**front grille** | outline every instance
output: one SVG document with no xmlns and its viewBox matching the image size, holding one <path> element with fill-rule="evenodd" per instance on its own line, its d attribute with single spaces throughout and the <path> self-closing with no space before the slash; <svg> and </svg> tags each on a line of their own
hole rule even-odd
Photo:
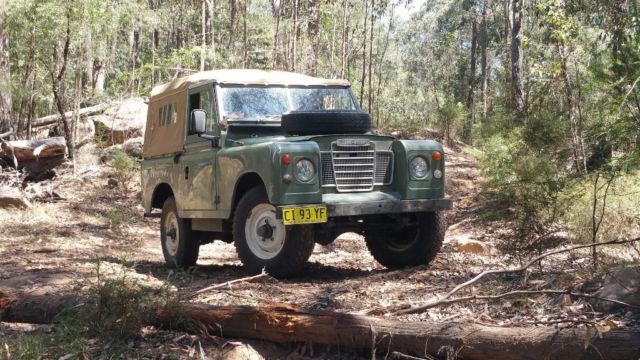
<svg viewBox="0 0 640 360">
<path fill-rule="evenodd" d="M 331 144 L 331 151 L 321 151 L 321 177 L 323 186 L 335 186 L 339 192 L 348 192 L 371 191 L 374 185 L 390 184 L 393 170 L 393 153 L 387 150 L 383 151 L 376 151 L 374 143 L 364 139 L 341 139 Z"/>
</svg>

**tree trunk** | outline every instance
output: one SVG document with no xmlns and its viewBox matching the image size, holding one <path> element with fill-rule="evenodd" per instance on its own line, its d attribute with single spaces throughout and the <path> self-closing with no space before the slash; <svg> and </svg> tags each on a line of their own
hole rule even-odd
<svg viewBox="0 0 640 360">
<path fill-rule="evenodd" d="M 347 50 L 348 28 L 348 19 L 347 4 L 347 0 L 343 0 L 343 23 L 342 34 L 341 57 L 341 64 L 340 79 L 344 79 L 346 74 L 347 58 Z"/>
<path fill-rule="evenodd" d="M 489 0 L 484 0 L 483 2 L 481 26 L 481 31 L 480 35 L 481 41 L 481 93 L 482 109 L 481 122 L 487 122 L 488 102 L 488 67 L 487 60 L 488 35 L 487 18 L 487 1 Z"/>
<path fill-rule="evenodd" d="M 362 107 L 364 107 L 364 94 L 366 77 L 367 53 L 367 31 L 368 9 L 368 4 L 369 4 L 368 0 L 364 0 L 365 13 L 364 15 L 363 38 L 362 66 L 361 81 L 360 95 L 359 99 Z"/>
<path fill-rule="evenodd" d="M 573 90 L 569 78 L 567 64 L 567 51 L 564 44 L 558 44 L 557 46 L 560 62 L 561 75 L 565 91 L 565 111 L 569 118 L 572 137 L 572 148 L 574 165 L 578 173 L 586 173 L 586 161 L 582 147 L 582 130 L 577 111 L 576 103 L 574 100 Z"/>
<path fill-rule="evenodd" d="M 60 115 L 60 119 L 63 125 L 64 132 L 69 158 L 73 160 L 75 153 L 71 128 L 65 111 L 66 105 L 63 88 L 63 78 L 65 74 L 68 60 L 70 41 L 70 34 L 71 10 L 70 7 L 67 11 L 67 22 L 65 38 L 62 54 L 59 53 L 58 45 L 55 43 L 53 50 L 53 63 L 56 69 L 57 70 L 51 73 L 52 81 L 52 89 L 57 109 Z"/>
<path fill-rule="evenodd" d="M 6 4 L 0 4 L 0 134 L 10 130 L 13 124 L 13 117 L 11 89 L 11 84 L 9 50 L 10 43 L 9 40 L 9 35 L 5 30 L 4 22 L 6 14 Z"/>
<path fill-rule="evenodd" d="M 470 72 L 468 80 L 468 91 L 466 101 L 466 107 L 469 114 L 463 125 L 462 136 L 462 140 L 466 143 L 470 143 L 471 137 L 471 128 L 474 121 L 475 111 L 475 105 L 474 96 L 477 61 L 476 57 L 477 49 L 477 39 L 478 35 L 477 26 L 477 20 L 475 12 L 475 9 L 471 9 L 473 13 L 470 55 Z"/>
<path fill-rule="evenodd" d="M 279 59 L 279 48 L 278 50 L 280 25 L 281 13 L 282 6 L 281 1 L 271 0 L 272 12 L 275 19 L 275 24 L 272 54 L 272 67 L 275 69 L 279 69 L 280 62 Z"/>
<path fill-rule="evenodd" d="M 292 50 L 291 54 L 292 58 L 291 62 L 292 66 L 292 70 L 293 72 L 297 71 L 297 55 L 298 21 L 298 14 L 299 0 L 293 0 L 293 7 L 292 11 L 293 13 L 292 36 L 293 36 L 292 41 Z"/>
<path fill-rule="evenodd" d="M 512 17 L 511 40 L 511 73 L 512 77 L 511 82 L 512 98 L 515 106 L 517 118 L 516 121 L 526 124 L 527 122 L 527 113 L 524 99 L 523 80 L 522 68 L 523 64 L 522 58 L 523 54 L 521 46 L 521 31 L 523 15 L 522 2 L 524 0 L 512 0 Z"/>
<path fill-rule="evenodd" d="M 400 322 L 394 320 L 327 311 L 321 312 L 308 312 L 298 308 L 282 304 L 267 306 L 215 306 L 206 304 L 176 303 L 169 308 L 157 309 L 157 320 L 159 324 L 199 324 L 213 335 L 257 339 L 281 343 L 299 342 L 343 346 L 369 350 L 383 354 L 395 351 L 412 356 L 457 357 L 467 359 L 523 360 L 544 359 L 635 359 L 640 349 L 640 330 L 632 328 L 617 328 L 601 332 L 586 328 L 521 327 L 513 328 L 483 326 L 471 323 L 456 323 Z M 72 311 L 84 300 L 75 296 L 21 295 L 0 289 L 0 320 L 5 321 L 35 323 L 50 323 L 61 311 Z"/>
<path fill-rule="evenodd" d="M 248 64 L 248 50 L 247 17 L 247 2 L 250 0 L 243 0 L 243 56 L 242 67 L 243 69 L 247 68 Z"/>
<path fill-rule="evenodd" d="M 229 37 L 227 47 L 232 55 L 234 47 L 235 31 L 235 25 L 237 10 L 237 0 L 229 0 L 229 23 L 228 27 Z"/>
<path fill-rule="evenodd" d="M 373 97 L 372 88 L 372 81 L 373 75 L 372 71 L 373 53 L 373 43 L 375 12 L 374 13 L 375 5 L 375 0 L 371 0 L 371 12 L 370 25 L 369 48 L 369 59 L 368 72 L 369 76 L 368 81 L 368 104 L 367 108 L 370 115 L 372 112 L 372 100 L 373 102 L 372 95 Z"/>
<path fill-rule="evenodd" d="M 201 40 L 200 63 L 200 71 L 204 71 L 205 67 L 206 44 L 206 13 L 207 15 L 206 8 L 206 0 L 202 0 L 201 5 Z"/>
</svg>

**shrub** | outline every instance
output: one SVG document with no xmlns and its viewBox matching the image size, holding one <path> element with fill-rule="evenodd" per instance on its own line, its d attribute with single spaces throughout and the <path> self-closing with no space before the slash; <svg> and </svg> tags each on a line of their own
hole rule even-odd
<svg viewBox="0 0 640 360">
<path fill-rule="evenodd" d="M 562 208 L 561 193 L 564 181 L 557 169 L 554 160 L 548 155 L 534 152 L 522 139 L 521 132 L 517 130 L 503 135 L 494 135 L 488 139 L 479 158 L 482 173 L 487 180 L 482 192 L 483 196 L 487 197 L 495 201 L 500 208 L 508 210 L 507 214 L 516 221 L 521 234 L 520 238 L 525 241 L 528 236 L 535 233 L 541 233 L 542 229 L 555 221 Z M 512 244 L 519 250 L 523 250 L 528 246 L 524 243 Z"/>
<path fill-rule="evenodd" d="M 118 149 L 114 151 L 110 158 L 109 163 L 112 169 L 111 176 L 124 188 L 126 188 L 126 183 L 132 179 L 132 178 L 137 172 L 139 168 L 139 162 L 135 159 L 126 154 L 124 151 Z"/>
</svg>

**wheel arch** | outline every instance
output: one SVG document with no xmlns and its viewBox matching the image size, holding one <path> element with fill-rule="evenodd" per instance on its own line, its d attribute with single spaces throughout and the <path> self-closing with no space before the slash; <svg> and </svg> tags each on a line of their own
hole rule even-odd
<svg viewBox="0 0 640 360">
<path fill-rule="evenodd" d="M 153 192 L 151 203 L 151 207 L 154 208 L 162 209 L 164 202 L 170 197 L 175 195 L 170 185 L 166 183 L 161 183 L 156 186 Z"/>
<path fill-rule="evenodd" d="M 232 206 L 230 214 L 230 217 L 233 217 L 237 205 L 242 196 L 250 189 L 257 186 L 261 186 L 268 195 L 268 191 L 262 178 L 258 173 L 254 172 L 248 172 L 242 175 L 241 175 L 235 185 L 232 200 Z"/>
</svg>

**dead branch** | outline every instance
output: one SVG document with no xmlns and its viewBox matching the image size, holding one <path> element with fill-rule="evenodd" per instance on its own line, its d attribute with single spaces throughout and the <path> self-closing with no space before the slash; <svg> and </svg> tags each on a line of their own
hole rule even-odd
<svg viewBox="0 0 640 360">
<path fill-rule="evenodd" d="M 543 294 L 552 295 L 569 295 L 575 297 L 592 299 L 609 302 L 628 307 L 638 308 L 638 306 L 629 304 L 618 300 L 607 298 L 599 297 L 595 295 L 583 293 L 573 292 L 569 290 L 516 290 L 495 295 L 474 295 L 449 299 L 442 299 L 420 306 L 420 312 L 434 307 L 447 305 L 455 303 L 480 300 L 496 300 L 509 297 L 513 297 L 527 295 L 539 295 Z M 415 313 L 415 308 L 406 308 L 408 309 L 401 310 L 391 313 L 391 315 L 399 315 Z"/>
<path fill-rule="evenodd" d="M 14 132 L 12 129 L 10 130 L 9 131 L 4 133 L 0 133 L 0 139 L 3 138 L 10 136 L 14 134 Z"/>
<path fill-rule="evenodd" d="M 76 113 L 80 117 L 85 117 L 94 115 L 99 114 L 105 111 L 110 105 L 106 103 L 104 103 L 81 109 Z M 32 126 L 32 128 L 44 127 L 45 126 L 57 124 L 61 117 L 60 113 L 37 118 Z M 69 117 L 69 118 L 73 116 L 73 111 L 69 111 L 65 113 L 65 117 Z"/>
<path fill-rule="evenodd" d="M 186 296 L 186 298 L 192 298 L 196 296 L 207 292 L 212 290 L 225 288 L 226 287 L 231 287 L 231 285 L 246 282 L 248 282 L 268 277 L 270 276 L 264 270 L 260 274 L 248 277 L 232 280 L 227 282 L 206 287 L 197 291 L 191 293 Z"/>
<path fill-rule="evenodd" d="M 435 300 L 426 304 L 399 311 L 393 314 L 409 314 L 418 313 L 433 307 L 436 306 L 448 304 L 447 300 L 454 294 L 467 287 L 478 282 L 483 278 L 489 275 L 524 272 L 528 268 L 545 258 L 552 255 L 568 252 L 579 249 L 599 246 L 612 245 L 617 245 L 637 242 L 640 241 L 640 237 L 625 240 L 623 239 L 619 239 L 596 243 L 572 246 L 567 248 L 553 250 L 540 255 L 534 258 L 524 265 L 516 268 L 498 270 L 496 269 L 484 271 L 473 278 L 456 286 L 449 292 Z M 452 299 L 456 302 L 465 300 Z"/>
</svg>

